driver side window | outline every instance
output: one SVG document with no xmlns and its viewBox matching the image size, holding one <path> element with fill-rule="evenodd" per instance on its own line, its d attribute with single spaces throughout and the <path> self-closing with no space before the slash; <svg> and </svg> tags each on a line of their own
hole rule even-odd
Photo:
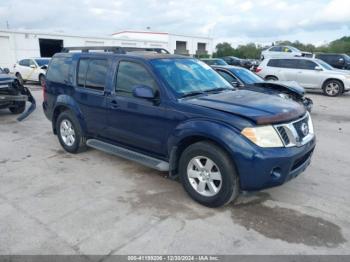
<svg viewBox="0 0 350 262">
<path fill-rule="evenodd" d="M 148 86 L 153 89 L 156 94 L 157 90 L 157 86 L 153 78 L 147 70 L 141 65 L 137 63 L 128 61 L 121 61 L 119 64 L 116 79 L 116 94 L 122 96 L 132 97 L 133 95 L 132 93 L 134 88 L 139 85 L 144 85 Z"/>
<path fill-rule="evenodd" d="M 238 80 L 234 77 L 228 73 L 220 70 L 217 72 L 226 80 L 231 84 L 234 82 L 238 82 Z"/>
</svg>

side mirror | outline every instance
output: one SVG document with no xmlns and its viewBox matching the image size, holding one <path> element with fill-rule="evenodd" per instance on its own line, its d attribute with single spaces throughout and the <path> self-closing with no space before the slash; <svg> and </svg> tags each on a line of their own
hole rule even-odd
<svg viewBox="0 0 350 262">
<path fill-rule="evenodd" d="M 338 63 L 343 64 L 345 62 L 344 58 L 339 58 Z"/>
<path fill-rule="evenodd" d="M 37 67 L 34 65 L 30 65 L 30 68 L 34 68 L 33 69 Z"/>
<path fill-rule="evenodd" d="M 7 68 L 4 68 L 3 71 L 5 74 L 9 74 L 10 72 L 11 71 Z"/>
<path fill-rule="evenodd" d="M 133 96 L 138 98 L 149 99 L 154 99 L 156 97 L 155 93 L 151 87 L 144 85 L 138 85 L 133 88 Z"/>
<path fill-rule="evenodd" d="M 238 81 L 232 81 L 231 84 L 234 88 L 238 88 L 240 85 Z"/>
<path fill-rule="evenodd" d="M 315 69 L 317 71 L 323 71 L 323 70 L 320 66 L 316 66 Z"/>
<path fill-rule="evenodd" d="M 43 65 L 42 67 L 41 65 L 41 69 L 46 70 L 47 70 L 48 66 L 47 65 Z"/>
</svg>

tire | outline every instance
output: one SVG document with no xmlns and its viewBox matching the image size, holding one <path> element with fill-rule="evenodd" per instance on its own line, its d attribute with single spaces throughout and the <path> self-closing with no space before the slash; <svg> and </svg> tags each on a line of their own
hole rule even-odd
<svg viewBox="0 0 350 262">
<path fill-rule="evenodd" d="M 45 77 L 42 73 L 39 77 L 39 82 L 42 88 L 43 87 L 45 86 Z"/>
<path fill-rule="evenodd" d="M 265 80 L 268 81 L 276 81 L 279 79 L 277 77 L 273 76 L 269 76 L 265 77 Z"/>
<path fill-rule="evenodd" d="M 322 88 L 323 92 L 326 96 L 335 97 L 340 95 L 343 94 L 344 86 L 342 82 L 338 80 L 329 80 L 324 83 Z"/>
<path fill-rule="evenodd" d="M 56 123 L 57 136 L 61 145 L 67 152 L 72 153 L 77 153 L 81 151 L 81 150 L 85 148 L 85 143 L 86 139 L 82 134 L 82 130 L 80 126 L 79 122 L 72 112 L 68 111 L 63 111 L 58 117 Z"/>
<path fill-rule="evenodd" d="M 26 107 L 26 102 L 24 101 L 20 101 L 22 102 L 16 102 L 14 106 L 9 107 L 10 112 L 14 114 L 20 114 L 24 112 Z"/>
<path fill-rule="evenodd" d="M 180 158 L 179 165 L 179 169 L 180 179 L 186 192 L 197 202 L 208 207 L 219 207 L 229 203 L 237 198 L 239 194 L 239 178 L 236 172 L 234 164 L 228 154 L 214 143 L 204 141 L 202 142 L 198 142 L 185 149 Z"/>
<path fill-rule="evenodd" d="M 23 79 L 20 73 L 16 73 L 16 77 L 21 85 L 23 85 L 25 81 Z"/>
</svg>

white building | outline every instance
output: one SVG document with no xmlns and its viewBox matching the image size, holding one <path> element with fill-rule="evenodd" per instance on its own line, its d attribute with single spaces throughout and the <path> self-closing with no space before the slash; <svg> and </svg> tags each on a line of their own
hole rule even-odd
<svg viewBox="0 0 350 262">
<path fill-rule="evenodd" d="M 166 33 L 131 31 L 125 31 L 116 33 L 109 37 L 91 37 L 87 36 L 71 35 L 60 33 L 49 33 L 29 31 L 5 30 L 0 30 L 0 67 L 7 67 L 11 68 L 15 62 L 23 58 L 36 57 L 50 57 L 54 54 L 61 51 L 62 47 L 83 46 L 111 46 L 134 47 L 166 48 L 171 53 L 175 53 L 189 55 L 193 56 L 206 54 L 211 55 L 213 48 L 213 39 L 206 37 L 198 37 L 178 35 Z"/>
<path fill-rule="evenodd" d="M 141 31 L 134 31 L 130 30 L 128 31 L 124 31 L 112 34 L 114 37 L 122 39 L 135 39 L 145 41 L 151 40 L 160 42 L 165 43 L 165 45 L 153 47 L 162 47 L 166 49 L 171 53 L 186 55 L 194 56 L 201 55 L 212 55 L 213 51 L 213 39 L 208 37 L 188 36 L 189 35 L 174 34 L 161 32 Z"/>
</svg>

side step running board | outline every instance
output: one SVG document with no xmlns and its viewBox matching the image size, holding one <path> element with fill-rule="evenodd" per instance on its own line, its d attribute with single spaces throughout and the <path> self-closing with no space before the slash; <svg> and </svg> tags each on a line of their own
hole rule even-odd
<svg viewBox="0 0 350 262">
<path fill-rule="evenodd" d="M 89 139 L 86 143 L 88 146 L 105 152 L 111 154 L 130 160 L 137 162 L 141 164 L 160 171 L 169 171 L 169 163 L 140 153 L 136 152 L 120 147 L 111 144 L 95 139 Z"/>
</svg>

